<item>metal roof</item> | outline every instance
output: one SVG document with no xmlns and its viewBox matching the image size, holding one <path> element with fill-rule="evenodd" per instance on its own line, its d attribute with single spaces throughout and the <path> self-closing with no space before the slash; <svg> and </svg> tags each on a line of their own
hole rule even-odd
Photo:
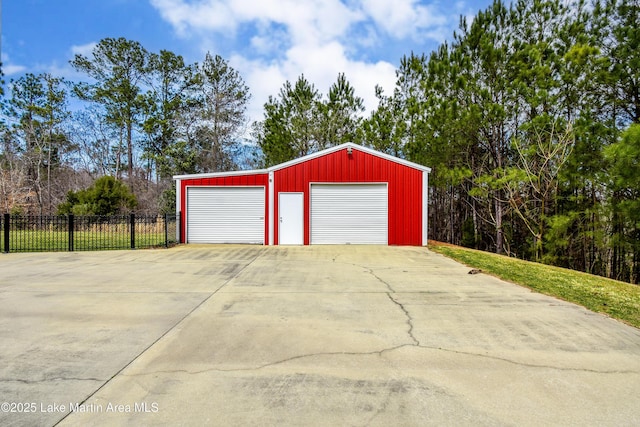
<svg viewBox="0 0 640 427">
<path fill-rule="evenodd" d="M 347 143 L 325 149 L 287 162 L 276 165 L 266 169 L 238 171 L 207 173 L 183 175 L 175 175 L 172 179 L 192 179 L 246 175 L 263 174 L 282 169 L 336 152 L 342 150 L 349 148 L 355 149 L 387 160 L 429 173 L 431 172 L 431 168 L 386 154 L 354 143 Z"/>
</svg>

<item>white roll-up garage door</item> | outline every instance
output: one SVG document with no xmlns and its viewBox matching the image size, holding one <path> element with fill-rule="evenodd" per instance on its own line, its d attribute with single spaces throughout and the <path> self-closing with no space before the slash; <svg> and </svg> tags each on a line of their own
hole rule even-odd
<svg viewBox="0 0 640 427">
<path fill-rule="evenodd" d="M 311 244 L 388 244 L 388 193 L 386 184 L 311 184 Z"/>
<path fill-rule="evenodd" d="M 264 244 L 265 226 L 265 187 L 189 187 L 187 191 L 187 243 L 241 243 Z"/>
</svg>

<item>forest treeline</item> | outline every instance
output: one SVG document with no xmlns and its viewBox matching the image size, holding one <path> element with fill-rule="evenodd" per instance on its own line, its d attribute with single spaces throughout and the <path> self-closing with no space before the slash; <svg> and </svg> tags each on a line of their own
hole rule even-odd
<svg viewBox="0 0 640 427">
<path fill-rule="evenodd" d="M 510 3 L 496 1 L 468 22 L 463 17 L 451 40 L 430 53 L 412 52 L 401 58 L 394 90 L 388 93 L 377 87 L 378 107 L 368 115 L 345 74 L 340 74 L 325 95 L 303 76 L 287 83 L 265 103 L 263 121 L 248 123 L 246 111 L 251 92 L 238 72 L 222 57 L 208 54 L 201 64 L 186 64 L 181 56 L 168 51 L 148 52 L 139 43 L 124 39 L 103 39 L 89 55 L 77 55 L 70 63 L 87 81 L 73 83 L 49 74 L 27 75 L 11 81 L 3 100 L 0 157 L 0 209 L 6 212 L 56 213 L 70 192 L 87 188 L 99 177 L 109 175 L 127 184 L 137 198 L 138 209 L 156 212 L 174 209 L 171 175 L 269 166 L 345 142 L 351 141 L 431 167 L 429 238 L 556 265 L 637 283 L 640 279 L 640 2 L 636 0 L 571 1 L 563 0 L 523 0 Z"/>
<path fill-rule="evenodd" d="M 402 59 L 395 92 L 387 97 L 381 95 L 381 108 L 375 112 L 366 129 L 371 144 L 433 167 L 430 238 L 557 265 L 637 283 L 640 275 L 640 91 L 640 6 L 638 1 L 616 0 L 596 2 L 538 1 L 520 1 L 509 7 L 498 1 L 475 17 L 472 23 L 462 22 L 451 43 L 443 45 L 429 56 L 413 54 Z"/>
</svg>

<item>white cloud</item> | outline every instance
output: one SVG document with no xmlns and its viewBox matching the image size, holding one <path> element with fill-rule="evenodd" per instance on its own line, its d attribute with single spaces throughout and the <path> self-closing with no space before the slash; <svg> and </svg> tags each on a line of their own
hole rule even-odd
<svg viewBox="0 0 640 427">
<path fill-rule="evenodd" d="M 294 44 L 311 38 L 318 40 L 339 36 L 344 33 L 354 20 L 358 20 L 361 13 L 349 9 L 339 0 L 312 0 L 308 1 L 290 0 L 265 0 L 261 1 L 249 0 L 206 0 L 195 3 L 190 3 L 184 0 L 151 0 L 151 4 L 158 10 L 163 18 L 174 26 L 180 35 L 186 35 L 188 31 L 213 31 L 226 35 L 235 32 L 239 25 L 247 23 L 260 23 L 271 22 L 285 25 Z"/>
<path fill-rule="evenodd" d="M 410 36 L 417 37 L 423 30 L 440 26 L 447 22 L 447 18 L 430 5 L 421 5 L 415 0 L 396 0 L 392 1 L 384 0 L 363 0 L 362 3 L 363 10 L 374 20 L 377 25 L 393 37 L 402 39 Z"/>
<path fill-rule="evenodd" d="M 39 67 L 43 70 L 43 71 L 57 77 L 61 77 L 73 82 L 74 81 L 87 81 L 87 75 L 76 70 L 67 62 L 66 62 L 61 65 L 58 62 Z"/>
<path fill-rule="evenodd" d="M 216 52 L 231 58 L 231 65 L 239 71 L 249 86 L 253 97 L 248 111 L 252 121 L 262 119 L 263 105 L 270 95 L 276 96 L 286 80 L 293 83 L 302 73 L 321 93 L 326 94 L 339 73 L 343 72 L 354 87 L 357 95 L 363 98 L 368 112 L 376 108 L 375 86 L 380 85 L 390 94 L 395 84 L 395 67 L 388 62 L 376 59 L 375 49 L 384 49 L 386 44 L 396 44 L 404 40 L 421 43 L 427 40 L 441 41 L 451 34 L 451 30 L 458 18 L 446 15 L 426 2 L 417 0 L 225 0 L 149 0 L 163 18 L 172 25 L 180 36 L 195 40 L 206 52 L 214 46 L 224 48 Z"/>
<path fill-rule="evenodd" d="M 192 29 L 225 31 L 234 30 L 237 23 L 228 6 L 225 2 L 213 0 L 199 2 L 196 4 L 190 4 L 182 0 L 151 0 L 151 4 L 160 12 L 162 17 L 174 26 L 181 35 L 186 35 L 187 31 Z"/>
<path fill-rule="evenodd" d="M 6 53 L 2 53 L 1 59 L 2 61 L 2 71 L 5 76 L 9 76 L 22 73 L 26 71 L 28 67 L 16 64 L 13 64 L 10 58 Z"/>
<path fill-rule="evenodd" d="M 71 46 L 71 49 L 70 49 L 72 56 L 77 55 L 82 55 L 87 57 L 91 55 L 94 49 L 97 45 L 97 43 L 95 42 L 91 42 L 83 45 L 75 45 Z"/>
<path fill-rule="evenodd" d="M 22 73 L 26 71 L 27 67 L 10 63 L 6 64 L 3 61 L 2 70 L 5 76 L 9 76 Z"/>
<path fill-rule="evenodd" d="M 284 59 L 280 61 L 251 60 L 240 56 L 234 56 L 230 62 L 241 74 L 250 88 L 253 96 L 248 111 L 251 121 L 262 120 L 263 116 L 263 106 L 270 96 L 277 96 L 281 88 L 287 80 L 294 83 L 302 73 L 308 81 L 313 84 L 320 93 L 326 95 L 330 87 L 336 80 L 339 73 L 343 73 L 354 88 L 355 94 L 363 99 L 367 112 L 377 108 L 377 99 L 375 95 L 375 86 L 380 85 L 388 92 L 392 91 L 395 84 L 395 68 L 392 64 L 382 61 L 371 63 L 351 60 L 345 54 L 343 47 L 338 42 L 332 42 L 321 46 L 295 46 L 287 51 Z"/>
<path fill-rule="evenodd" d="M 281 86 L 287 79 L 279 64 L 273 63 L 268 63 L 261 60 L 252 60 L 239 56 L 235 56 L 230 59 L 231 65 L 238 70 L 249 87 L 252 97 L 249 104 L 247 113 L 250 122 L 259 121 L 263 120 L 263 107 L 270 95 L 276 96 Z"/>
</svg>

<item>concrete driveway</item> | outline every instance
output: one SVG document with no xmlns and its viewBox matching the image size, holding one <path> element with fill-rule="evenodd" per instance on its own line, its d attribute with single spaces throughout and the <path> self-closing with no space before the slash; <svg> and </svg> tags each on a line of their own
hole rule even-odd
<svg viewBox="0 0 640 427">
<path fill-rule="evenodd" d="M 468 268 L 422 248 L 359 246 L 283 247 L 233 246 L 185 246 L 166 250 L 0 255 L 0 425 L 342 425 L 355 426 L 378 425 L 640 425 L 640 331 L 572 304 L 543 296 L 483 274 L 468 275 Z"/>
</svg>

